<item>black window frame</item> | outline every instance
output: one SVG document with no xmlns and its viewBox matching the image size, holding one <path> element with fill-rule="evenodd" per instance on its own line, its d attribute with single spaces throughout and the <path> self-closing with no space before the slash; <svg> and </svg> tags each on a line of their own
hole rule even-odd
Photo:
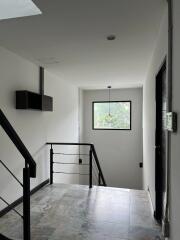
<svg viewBox="0 0 180 240">
<path fill-rule="evenodd" d="M 116 128 L 95 128 L 94 125 L 94 104 L 97 103 L 109 103 L 109 101 L 93 101 L 92 104 L 92 129 L 95 130 L 111 130 L 116 131 L 120 130 L 127 131 L 131 131 L 132 129 L 132 101 L 130 100 L 125 100 L 127 101 L 123 100 L 124 101 L 118 100 L 120 101 L 110 101 L 110 103 L 114 103 L 118 102 L 123 103 L 121 102 L 126 102 L 130 103 L 130 128 L 126 129 Z"/>
</svg>

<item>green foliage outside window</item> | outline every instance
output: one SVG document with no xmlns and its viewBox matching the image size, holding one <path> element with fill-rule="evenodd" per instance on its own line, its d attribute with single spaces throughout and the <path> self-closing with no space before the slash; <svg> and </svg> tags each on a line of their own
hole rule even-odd
<svg viewBox="0 0 180 240">
<path fill-rule="evenodd" d="M 94 126 L 92 127 L 95 129 L 115 129 L 130 130 L 131 128 L 131 102 L 94 102 L 93 105 L 93 117 L 94 117 L 93 121 Z"/>
</svg>

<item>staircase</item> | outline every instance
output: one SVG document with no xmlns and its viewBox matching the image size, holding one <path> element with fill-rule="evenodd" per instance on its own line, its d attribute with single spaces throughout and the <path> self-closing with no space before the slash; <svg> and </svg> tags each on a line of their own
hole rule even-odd
<svg viewBox="0 0 180 240">
<path fill-rule="evenodd" d="M 30 178 L 36 178 L 36 164 L 34 160 L 22 141 L 0 108 L 0 125 L 6 133 L 12 142 L 25 160 L 25 167 L 22 169 L 23 173 L 23 182 L 20 181 L 13 173 L 10 169 L 5 163 L 4 161 L 0 160 L 1 165 L 23 189 L 23 196 L 22 200 L 23 204 L 23 215 L 9 203 L 0 195 L 0 200 L 4 202 L 8 207 L 9 212 L 11 210 L 17 215 L 19 220 L 23 220 L 23 235 L 21 239 L 27 240 L 31 240 L 31 225 L 31 221 L 30 214 L 31 210 L 30 201 Z M 54 174 L 82 174 L 78 173 L 56 172 L 54 170 L 54 164 L 68 164 L 64 162 L 54 162 L 54 155 L 62 153 L 54 152 L 53 146 L 87 146 L 89 149 L 89 153 L 85 155 L 89 157 L 88 164 L 83 165 L 88 165 L 89 169 L 89 174 L 83 174 L 89 176 L 89 190 L 95 185 L 102 186 L 106 186 L 106 182 L 101 168 L 95 148 L 93 144 L 87 143 L 60 143 L 48 142 L 47 145 L 50 146 L 50 185 L 53 185 L 54 181 Z M 81 153 L 78 153 L 79 159 L 79 165 L 84 164 L 80 160 Z M 0 239 L 10 239 L 0 234 L 0 235 Z M 2 210 L 0 216 L 4 214 Z M 73 155 L 71 152 L 69 155 Z M 78 164 L 76 163 L 70 163 L 73 164 Z M 95 177 L 95 181 L 93 180 Z"/>
<path fill-rule="evenodd" d="M 22 217 L 23 221 L 24 237 L 24 239 L 29 240 L 31 239 L 30 232 L 30 180 L 31 176 L 32 178 L 36 177 L 36 164 L 31 155 L 10 123 L 0 108 L 0 124 L 3 129 L 24 159 L 25 161 L 25 167 L 22 169 L 23 173 L 23 183 L 21 183 L 9 169 L 3 162 L 1 159 L 1 163 L 5 168 L 18 183 L 22 186 L 23 190 L 23 216 L 14 209 L 15 212 Z M 7 204 L 8 205 L 9 205 L 6 200 L 1 197 L 1 200 Z"/>
<path fill-rule="evenodd" d="M 0 239 L 3 240 L 12 240 L 6 237 L 1 234 L 0 235 Z"/>
<path fill-rule="evenodd" d="M 12 142 L 25 160 L 25 167 L 22 169 L 23 173 L 23 183 L 21 183 L 3 162 L 1 159 L 1 163 L 3 166 L 11 175 L 21 186 L 23 189 L 23 216 L 18 212 L 14 209 L 13 210 L 23 219 L 24 239 L 29 240 L 31 239 L 30 232 L 30 180 L 31 176 L 32 178 L 36 177 L 36 164 L 31 155 L 10 123 L 4 114 L 0 108 L 0 124 L 3 129 L 6 133 Z M 8 205 L 10 204 L 6 201 L 6 200 L 1 197 L 1 200 Z"/>
<path fill-rule="evenodd" d="M 25 167 L 22 169 L 23 173 L 23 183 L 16 177 L 4 161 L 0 160 L 1 165 L 23 189 L 23 202 L 15 208 L 2 197 L 0 199 L 8 206 L 9 212 L 0 219 L 0 240 L 42 240 L 46 239 L 51 240 L 56 240 L 63 239 L 68 240 L 72 239 L 81 240 L 115 240 L 119 239 L 140 240 L 149 239 L 153 240 L 157 239 L 161 239 L 160 226 L 154 221 L 147 192 L 134 190 L 113 188 L 107 187 L 105 179 L 94 145 L 89 143 L 72 143 L 48 142 L 47 144 L 50 148 L 50 156 L 49 160 L 50 168 L 50 184 L 44 187 L 31 197 L 31 206 L 30 203 L 30 178 L 36 177 L 36 163 L 2 111 L 0 109 L 0 124 L 23 157 L 25 161 Z M 60 184 L 54 184 L 54 174 L 81 174 L 87 176 L 89 181 L 89 186 Z M 64 165 L 69 164 L 87 165 L 88 169 L 87 173 L 56 171 L 54 164 Z M 58 146 L 79 146 L 88 148 L 88 153 L 70 153 L 57 151 Z M 55 155 L 77 155 L 79 158 L 79 162 L 69 163 L 55 160 Z M 81 159 L 82 155 L 88 157 L 88 163 L 84 163 Z M 23 222 L 23 226 L 21 230 L 21 226 Z"/>
</svg>

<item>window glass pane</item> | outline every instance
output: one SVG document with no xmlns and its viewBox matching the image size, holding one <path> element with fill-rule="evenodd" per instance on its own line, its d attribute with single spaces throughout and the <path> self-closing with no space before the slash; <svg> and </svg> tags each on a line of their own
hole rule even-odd
<svg viewBox="0 0 180 240">
<path fill-rule="evenodd" d="M 131 111 L 131 102 L 110 102 L 110 105 L 109 102 L 94 102 L 93 105 L 94 115 L 93 113 L 94 118 L 93 120 L 94 125 L 94 129 L 125 129 L 130 130 L 131 128 L 131 115 L 130 117 Z"/>
</svg>

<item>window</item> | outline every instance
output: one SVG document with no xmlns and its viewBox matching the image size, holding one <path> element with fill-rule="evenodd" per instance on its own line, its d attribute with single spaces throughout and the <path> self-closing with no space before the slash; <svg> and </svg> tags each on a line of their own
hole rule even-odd
<svg viewBox="0 0 180 240">
<path fill-rule="evenodd" d="M 108 101 L 104 102 L 93 102 L 92 108 L 93 112 L 93 129 L 98 130 L 131 130 L 131 101 Z"/>
</svg>

